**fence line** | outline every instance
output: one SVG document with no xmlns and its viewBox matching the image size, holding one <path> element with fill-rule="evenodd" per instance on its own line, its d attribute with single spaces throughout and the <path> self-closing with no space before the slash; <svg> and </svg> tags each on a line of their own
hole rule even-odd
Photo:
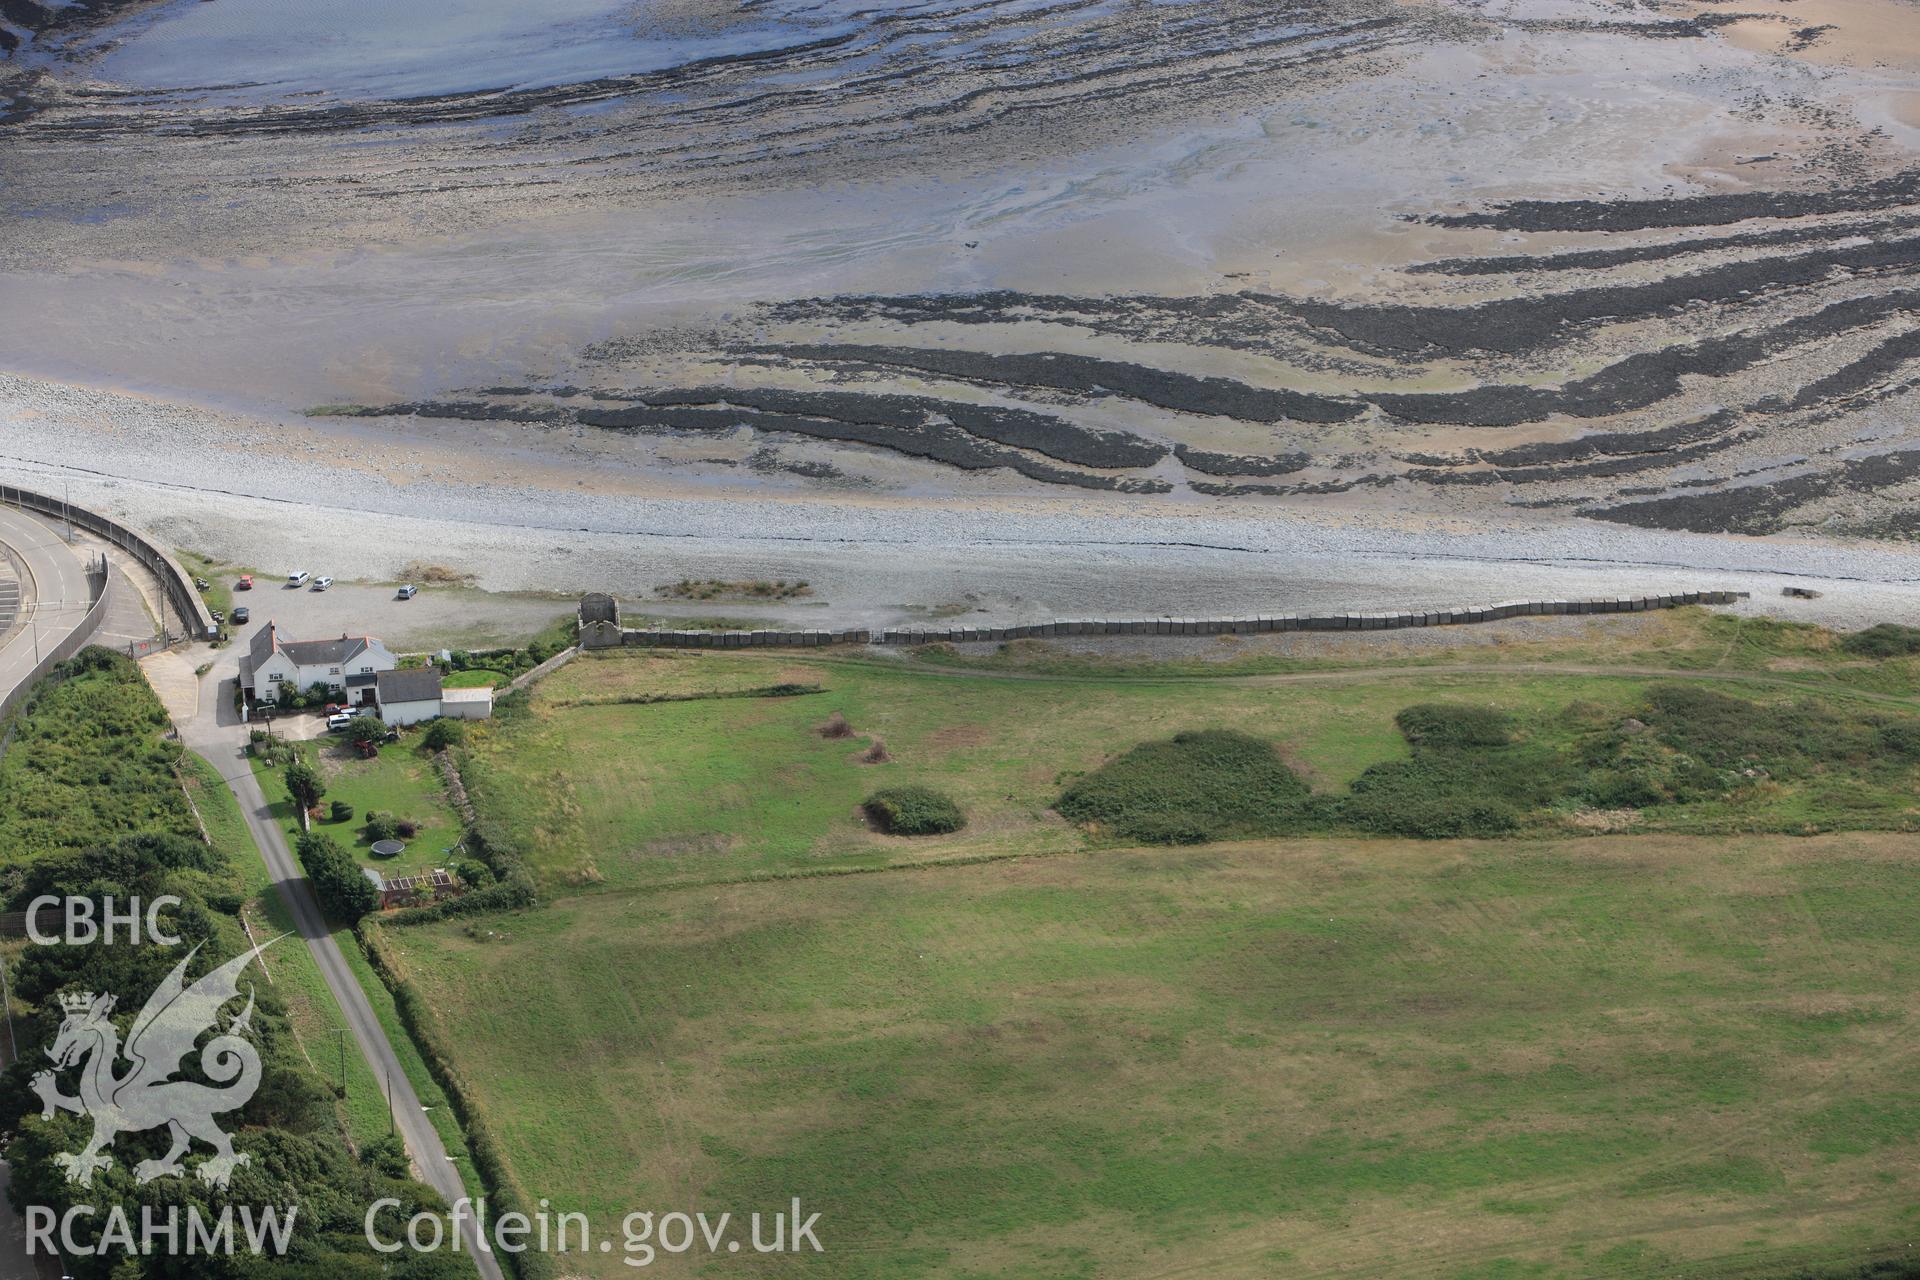
<svg viewBox="0 0 1920 1280">
<path fill-rule="evenodd" d="M 1356 631 L 1473 624 L 1517 617 L 1591 615 L 1648 611 L 1698 604 L 1725 604 L 1748 598 L 1747 592 L 1697 591 L 1650 596 L 1540 601 L 1513 601 L 1436 610 L 1321 614 L 1279 614 L 1232 618 L 1093 619 L 988 627 L 804 630 L 715 631 L 619 628 L 617 621 L 597 620 L 580 624 L 580 649 L 605 649 L 624 646 L 697 648 L 814 647 L 848 644 L 917 645 L 1105 635 L 1158 635 L 1193 636 L 1308 631 Z"/>
</svg>

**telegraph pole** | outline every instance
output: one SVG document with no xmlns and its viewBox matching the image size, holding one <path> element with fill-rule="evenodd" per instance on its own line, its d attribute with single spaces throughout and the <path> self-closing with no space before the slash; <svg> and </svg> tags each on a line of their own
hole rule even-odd
<svg viewBox="0 0 1920 1280">
<path fill-rule="evenodd" d="M 6 979 L 4 962 L 0 962 L 0 999 L 5 1001 L 9 1048 L 8 1063 L 17 1060 L 17 1044 L 15 1040 L 13 1019 L 11 1011 L 10 990 Z"/>
</svg>

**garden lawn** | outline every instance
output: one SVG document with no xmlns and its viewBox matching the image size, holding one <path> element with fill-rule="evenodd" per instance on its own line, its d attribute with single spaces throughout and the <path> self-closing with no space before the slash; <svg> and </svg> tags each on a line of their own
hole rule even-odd
<svg viewBox="0 0 1920 1280">
<path fill-rule="evenodd" d="M 374 866 L 390 877 L 448 865 L 459 856 L 447 851 L 461 843 L 461 826 L 449 803 L 432 757 L 419 750 L 420 733 L 412 730 L 399 743 L 382 745 L 379 757 L 363 761 L 341 739 L 330 737 L 298 744 L 304 756 L 319 769 L 327 788 L 320 805 L 322 816 L 312 829 L 330 836 L 364 865 Z M 406 850 L 397 858 L 383 859 L 373 856 L 363 830 L 368 812 L 383 811 L 419 824 L 415 837 L 405 840 Z M 286 798 L 283 770 L 265 768 L 256 760 L 254 766 L 268 799 L 279 801 Z M 344 800 L 353 807 L 353 817 L 338 824 L 326 816 L 334 800 Z M 285 808 L 290 839 L 298 834 L 297 820 L 290 803 Z"/>
</svg>

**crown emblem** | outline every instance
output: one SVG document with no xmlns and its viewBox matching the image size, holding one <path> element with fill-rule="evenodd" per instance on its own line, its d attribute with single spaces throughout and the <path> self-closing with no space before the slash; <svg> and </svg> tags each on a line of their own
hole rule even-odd
<svg viewBox="0 0 1920 1280">
<path fill-rule="evenodd" d="M 63 993 L 58 997 L 64 1010 L 70 1014 L 84 1013 L 90 1010 L 95 998 L 93 992 Z"/>
</svg>

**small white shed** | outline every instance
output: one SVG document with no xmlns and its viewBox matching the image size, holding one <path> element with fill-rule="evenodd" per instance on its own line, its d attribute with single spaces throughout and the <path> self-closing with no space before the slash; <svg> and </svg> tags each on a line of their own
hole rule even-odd
<svg viewBox="0 0 1920 1280">
<path fill-rule="evenodd" d="M 431 668 L 379 671 L 375 681 L 375 695 L 381 717 L 390 726 L 409 725 L 432 719 L 441 714 L 441 677 L 437 670 Z"/>
<path fill-rule="evenodd" d="M 441 695 L 441 713 L 444 717 L 469 720 L 490 718 L 493 708 L 494 691 L 488 687 L 444 689 Z"/>
</svg>

